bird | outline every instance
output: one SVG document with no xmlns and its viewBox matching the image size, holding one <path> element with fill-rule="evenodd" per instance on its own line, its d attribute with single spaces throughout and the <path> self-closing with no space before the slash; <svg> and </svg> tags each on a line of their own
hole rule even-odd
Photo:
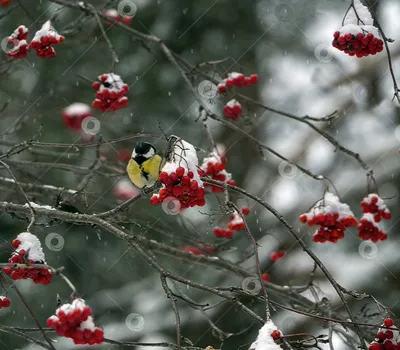
<svg viewBox="0 0 400 350">
<path fill-rule="evenodd" d="M 132 183 L 140 189 L 153 187 L 158 180 L 160 172 L 165 162 L 165 160 L 152 144 L 145 142 L 138 142 L 133 150 L 131 158 L 128 163 L 127 168 L 127 173 Z"/>
</svg>

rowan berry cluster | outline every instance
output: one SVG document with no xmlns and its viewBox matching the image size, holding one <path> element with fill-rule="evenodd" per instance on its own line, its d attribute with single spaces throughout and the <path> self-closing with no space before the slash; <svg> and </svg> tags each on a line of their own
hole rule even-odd
<svg viewBox="0 0 400 350">
<path fill-rule="evenodd" d="M 233 99 L 226 103 L 226 104 L 224 107 L 224 114 L 225 116 L 234 120 L 237 120 L 240 116 L 242 112 L 242 107 L 240 103 L 237 100 Z"/>
<path fill-rule="evenodd" d="M 214 247 L 201 244 L 199 244 L 198 247 L 190 246 L 184 246 L 179 248 L 180 251 L 182 251 L 190 253 L 194 255 L 203 255 L 206 253 L 211 254 L 216 252 L 216 248 Z"/>
<path fill-rule="evenodd" d="M 12 0 L 0 0 L 0 6 L 7 7 L 5 6 L 9 6 L 9 4 L 10 4 Z"/>
<path fill-rule="evenodd" d="M 27 41 L 28 33 L 28 29 L 25 25 L 20 25 L 6 40 L 7 44 L 11 44 L 14 46 L 10 49 L 6 51 L 7 55 L 15 59 L 20 58 L 26 57 L 28 54 L 28 45 Z"/>
<path fill-rule="evenodd" d="M 62 114 L 64 121 L 66 127 L 71 129 L 77 132 L 82 131 L 82 121 L 86 118 L 92 116 L 91 108 L 87 104 L 76 102 L 78 103 L 74 103 L 63 109 Z"/>
<path fill-rule="evenodd" d="M 41 284 L 48 285 L 52 278 L 51 270 L 44 268 L 36 268 L 38 267 L 31 268 L 27 265 L 45 264 L 44 255 L 39 239 L 35 236 L 28 232 L 25 232 L 18 235 L 17 238 L 13 240 L 12 245 L 15 250 L 10 258 L 8 262 L 11 264 L 23 264 L 28 266 L 26 268 L 5 266 L 3 269 L 4 273 L 11 276 L 12 280 L 32 279 L 35 284 Z"/>
<path fill-rule="evenodd" d="M 194 173 L 182 167 L 178 167 L 175 172 L 168 173 L 164 171 L 160 173 L 159 179 L 160 183 L 164 185 L 164 187 L 160 189 L 158 194 L 153 195 L 150 200 L 152 205 L 157 205 L 163 202 L 167 197 L 172 197 L 179 201 L 181 209 L 197 206 L 204 206 L 205 204 L 204 189 L 194 177 Z"/>
<path fill-rule="evenodd" d="M 386 349 L 395 350 L 400 350 L 400 337 L 399 332 L 394 324 L 393 320 L 390 318 L 385 318 L 383 325 L 386 328 L 379 328 L 376 336 L 373 342 L 369 345 L 369 350 L 388 350 Z M 392 329 L 387 329 L 386 327 L 390 327 Z"/>
<path fill-rule="evenodd" d="M 5 296 L 0 296 L 0 309 L 3 308 L 8 308 L 10 305 L 10 300 Z"/>
<path fill-rule="evenodd" d="M 232 175 L 225 170 L 225 165 L 217 151 L 214 151 L 207 157 L 203 159 L 203 163 L 200 167 L 200 170 L 198 170 L 198 174 L 202 177 L 209 176 L 211 179 L 226 183 L 233 186 L 237 186 L 234 180 L 232 180 Z M 213 192 L 223 192 L 225 188 L 210 184 L 205 184 L 204 187 L 210 187 Z"/>
<path fill-rule="evenodd" d="M 359 58 L 371 55 L 375 55 L 383 50 L 383 41 L 379 37 L 379 29 L 375 27 L 373 18 L 367 6 L 363 5 L 360 0 L 354 0 L 346 13 L 345 17 L 343 20 L 343 26 L 333 34 L 334 38 L 332 42 L 332 46 L 351 56 L 355 56 Z"/>
<path fill-rule="evenodd" d="M 387 234 L 381 229 L 379 224 L 382 219 L 387 220 L 391 220 L 391 214 L 389 210 L 383 200 L 375 193 L 370 194 L 362 200 L 361 204 L 363 215 L 358 226 L 358 236 L 364 240 L 370 240 L 374 243 L 381 240 L 382 241 L 387 239 Z"/>
<path fill-rule="evenodd" d="M 56 314 L 48 318 L 46 323 L 49 328 L 53 328 L 59 336 L 70 338 L 74 341 L 74 344 L 79 344 L 83 345 L 87 344 L 91 345 L 104 343 L 104 331 L 94 325 L 92 314 L 92 311 L 90 307 L 86 305 L 84 299 L 76 299 L 70 304 L 63 304 L 56 310 Z"/>
<path fill-rule="evenodd" d="M 55 29 L 51 25 L 50 21 L 47 21 L 40 30 L 36 32 L 34 37 L 29 45 L 29 49 L 36 49 L 36 55 L 42 58 L 46 58 L 55 57 L 56 53 L 52 45 L 60 44 L 60 43 L 64 42 L 64 37 L 58 34 Z"/>
<path fill-rule="evenodd" d="M 123 200 L 128 200 L 139 195 L 141 193 L 140 192 L 137 187 L 134 186 L 131 181 L 126 178 L 122 178 L 114 185 L 113 189 L 113 193 L 116 198 Z"/>
<path fill-rule="evenodd" d="M 317 202 L 309 212 L 301 215 L 299 219 L 303 223 L 307 223 L 310 227 L 315 226 L 319 226 L 319 227 L 313 236 L 313 241 L 323 243 L 328 241 L 335 243 L 340 239 L 344 238 L 344 234 L 346 229 L 353 226 L 357 226 L 358 223 L 354 215 L 347 204 L 341 203 L 338 197 L 329 192 L 326 192 L 324 198 Z"/>
<path fill-rule="evenodd" d="M 333 36 L 332 46 L 342 51 L 351 56 L 355 56 L 359 58 L 375 54 L 383 51 L 383 46 L 384 44 L 382 40 L 374 36 L 374 34 L 365 32 L 360 32 L 356 34 L 348 33 L 341 33 L 340 31 L 336 31 Z"/>
<path fill-rule="evenodd" d="M 284 257 L 285 256 L 285 252 L 283 251 L 280 251 L 276 252 L 272 252 L 270 255 L 270 260 L 274 262 L 275 262 Z"/>
<path fill-rule="evenodd" d="M 98 77 L 98 80 L 93 83 L 92 86 L 96 91 L 96 97 L 92 104 L 93 108 L 100 109 L 104 112 L 109 111 L 115 111 L 122 107 L 128 106 L 128 98 L 125 96 L 129 90 L 129 86 L 123 82 L 120 76 L 113 73 L 104 73 Z"/>
<path fill-rule="evenodd" d="M 233 72 L 228 74 L 228 77 L 224 79 L 221 83 L 219 83 L 217 87 L 219 92 L 224 94 L 227 90 L 227 89 L 235 86 L 241 88 L 239 87 L 247 86 L 258 83 L 258 76 L 255 74 L 253 74 L 248 77 L 241 73 Z"/>
<path fill-rule="evenodd" d="M 227 228 L 215 227 L 214 226 L 213 232 L 215 237 L 220 238 L 232 238 L 233 236 L 233 231 L 237 231 L 244 230 L 245 228 L 245 224 L 240 214 L 236 212 L 235 212 L 231 214 L 230 219 L 228 223 Z M 248 207 L 242 207 L 241 211 L 243 215 L 248 215 L 250 211 Z"/>
<path fill-rule="evenodd" d="M 132 22 L 132 17 L 127 16 L 123 16 L 119 14 L 119 12 L 115 9 L 109 9 L 104 11 L 104 16 L 108 19 L 113 22 L 121 22 L 127 25 L 131 24 Z M 113 24 L 109 23 L 106 23 L 106 25 L 110 27 Z"/>
</svg>

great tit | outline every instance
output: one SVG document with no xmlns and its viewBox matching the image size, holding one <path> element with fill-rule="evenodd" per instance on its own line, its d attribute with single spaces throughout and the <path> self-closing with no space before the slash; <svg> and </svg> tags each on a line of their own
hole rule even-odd
<svg viewBox="0 0 400 350">
<path fill-rule="evenodd" d="M 156 148 L 149 143 L 143 142 L 139 142 L 135 147 L 132 153 L 131 159 L 129 161 L 127 167 L 127 172 L 130 179 L 135 186 L 141 189 L 145 187 L 151 187 L 155 184 L 159 177 L 160 172 L 165 162 L 162 156 L 158 154 Z"/>
</svg>

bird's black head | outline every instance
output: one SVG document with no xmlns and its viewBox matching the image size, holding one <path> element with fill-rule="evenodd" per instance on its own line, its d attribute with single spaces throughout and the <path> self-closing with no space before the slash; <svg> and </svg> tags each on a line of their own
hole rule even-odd
<svg viewBox="0 0 400 350">
<path fill-rule="evenodd" d="M 132 154 L 132 159 L 134 159 L 139 165 L 156 154 L 156 150 L 154 146 L 149 143 L 145 142 L 138 142 L 134 149 L 134 150 Z"/>
</svg>

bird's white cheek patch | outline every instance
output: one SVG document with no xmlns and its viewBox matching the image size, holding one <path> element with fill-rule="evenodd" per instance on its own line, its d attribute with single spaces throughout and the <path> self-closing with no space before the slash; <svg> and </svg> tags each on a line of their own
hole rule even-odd
<svg viewBox="0 0 400 350">
<path fill-rule="evenodd" d="M 147 153 L 143 155 L 144 157 L 148 159 L 152 157 L 152 155 L 153 157 L 155 153 L 153 149 L 151 148 Z"/>
</svg>

